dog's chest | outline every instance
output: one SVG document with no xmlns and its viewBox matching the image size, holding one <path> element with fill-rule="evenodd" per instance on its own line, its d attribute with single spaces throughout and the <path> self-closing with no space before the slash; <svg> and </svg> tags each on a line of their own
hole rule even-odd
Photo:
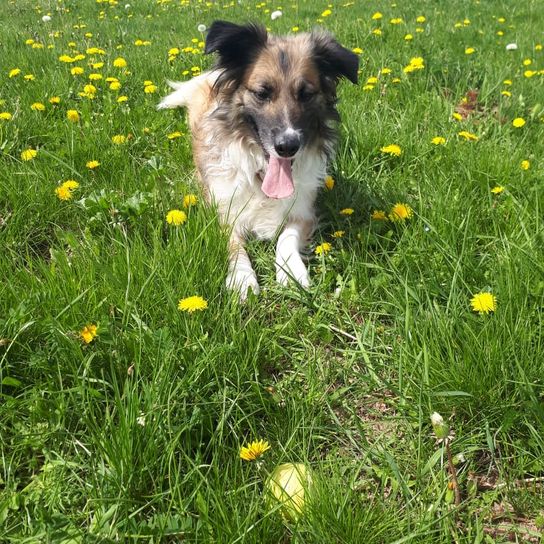
<svg viewBox="0 0 544 544">
<path fill-rule="evenodd" d="M 295 190 L 293 197 L 282 199 L 270 199 L 261 190 L 262 176 L 267 164 L 263 155 L 252 150 L 244 150 L 240 145 L 232 145 L 227 147 L 216 165 L 209 164 L 203 177 L 207 184 L 212 197 L 218 206 L 223 221 L 233 226 L 240 233 L 250 233 L 261 239 L 272 239 L 281 227 L 291 218 L 306 220 L 314 217 L 314 203 L 318 187 L 322 184 L 326 171 L 326 159 L 315 152 L 305 151 L 298 157 L 293 165 L 293 175 Z"/>
</svg>

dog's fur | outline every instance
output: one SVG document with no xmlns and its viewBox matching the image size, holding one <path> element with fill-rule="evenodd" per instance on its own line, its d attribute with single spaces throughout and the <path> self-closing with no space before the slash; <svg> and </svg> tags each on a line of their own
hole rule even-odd
<svg viewBox="0 0 544 544">
<path fill-rule="evenodd" d="M 358 56 L 338 44 L 330 34 L 320 31 L 283 37 L 269 36 L 264 28 L 251 24 L 241 26 L 217 20 L 211 27 L 207 36 L 205 53 L 218 52 L 218 61 L 214 69 L 183 83 L 171 83 L 175 91 L 161 101 L 159 108 L 187 107 L 192 135 L 195 162 L 207 198 L 217 205 L 222 223 L 231 226 L 229 270 L 227 284 L 245 298 L 250 288 L 257 294 L 259 287 L 256 276 L 244 247 L 244 240 L 250 233 L 262 239 L 271 239 L 279 234 L 276 251 L 276 276 L 279 284 L 286 284 L 292 278 L 305 288 L 309 285 L 308 273 L 299 252 L 311 237 L 315 221 L 314 204 L 318 188 L 323 184 L 328 160 L 332 157 L 336 139 L 336 125 L 339 119 L 336 107 L 336 86 L 341 77 L 357 82 Z M 292 160 L 292 195 L 281 194 L 281 198 L 272 198 L 263 192 L 263 179 L 272 160 L 283 164 Z"/>
</svg>

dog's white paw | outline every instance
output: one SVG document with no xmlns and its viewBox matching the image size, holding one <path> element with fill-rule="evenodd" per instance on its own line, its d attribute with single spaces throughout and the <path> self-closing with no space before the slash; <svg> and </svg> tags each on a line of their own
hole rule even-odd
<svg viewBox="0 0 544 544">
<path fill-rule="evenodd" d="M 310 284 L 309 275 L 307 269 L 299 255 L 293 255 L 286 261 L 280 262 L 276 261 L 276 279 L 279 284 L 283 286 L 287 285 L 291 279 L 294 279 L 298 284 L 304 288 L 308 288 Z"/>
<path fill-rule="evenodd" d="M 237 292 L 242 301 L 246 300 L 250 290 L 257 295 L 260 293 L 260 289 L 255 272 L 251 270 L 236 268 L 230 270 L 227 276 L 226 281 L 227 288 Z"/>
</svg>

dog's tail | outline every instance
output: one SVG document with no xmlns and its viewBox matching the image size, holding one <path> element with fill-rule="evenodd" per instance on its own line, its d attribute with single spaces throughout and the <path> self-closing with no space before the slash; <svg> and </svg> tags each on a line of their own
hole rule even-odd
<svg viewBox="0 0 544 544">
<path fill-rule="evenodd" d="M 219 75 L 218 71 L 206 72 L 185 82 L 178 82 L 168 81 L 168 83 L 175 91 L 162 99 L 158 106 L 158 109 L 174 108 L 179 107 L 188 107 L 196 95 L 201 93 L 207 87 L 212 88 Z"/>
</svg>

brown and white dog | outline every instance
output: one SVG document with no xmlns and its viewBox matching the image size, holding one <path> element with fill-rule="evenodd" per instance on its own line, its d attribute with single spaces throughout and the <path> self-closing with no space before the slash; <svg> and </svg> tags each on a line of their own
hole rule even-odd
<svg viewBox="0 0 544 544">
<path fill-rule="evenodd" d="M 358 56 L 343 47 L 329 33 L 318 31 L 282 37 L 268 35 L 263 27 L 251 23 L 243 26 L 216 20 L 207 34 L 205 53 L 218 52 L 218 59 L 214 69 L 183 83 L 170 83 L 175 91 L 163 99 L 158 108 L 187 107 L 195 161 L 206 197 L 217 205 L 222 223 L 231 226 L 229 270 L 226 284 L 245 298 L 249 289 L 260 292 L 257 278 L 244 247 L 245 238 L 250 234 L 262 239 L 272 239 L 278 235 L 275 264 L 277 281 L 284 286 L 292 278 L 305 288 L 309 285 L 308 272 L 300 254 L 313 232 L 315 221 L 314 205 L 318 189 L 323 185 L 327 163 L 332 157 L 336 141 L 336 128 L 339 118 L 336 108 L 336 85 L 343 76 L 357 83 Z"/>
</svg>

